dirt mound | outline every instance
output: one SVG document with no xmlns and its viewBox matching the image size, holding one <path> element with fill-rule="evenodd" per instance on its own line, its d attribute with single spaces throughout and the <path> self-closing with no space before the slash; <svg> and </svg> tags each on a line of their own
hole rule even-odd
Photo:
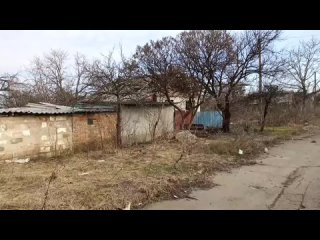
<svg viewBox="0 0 320 240">
<path fill-rule="evenodd" d="M 184 143 L 195 143 L 197 141 L 197 137 L 189 131 L 180 131 L 182 132 L 178 132 L 175 137 L 179 142 Z"/>
</svg>

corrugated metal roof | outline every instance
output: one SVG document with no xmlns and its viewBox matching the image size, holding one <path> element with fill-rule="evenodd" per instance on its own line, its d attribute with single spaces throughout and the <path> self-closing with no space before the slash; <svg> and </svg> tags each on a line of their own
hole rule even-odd
<svg viewBox="0 0 320 240">
<path fill-rule="evenodd" d="M 122 100 L 121 105 L 127 106 L 125 105 L 132 106 L 160 106 L 164 105 L 165 106 L 170 105 L 170 103 L 166 101 L 164 102 L 145 101 L 142 102 L 138 101 L 135 101 L 131 100 L 133 101 L 123 101 Z M 108 106 L 115 106 L 116 108 L 117 103 L 113 101 L 104 101 L 100 103 L 103 104 L 106 104 Z M 102 105 L 104 106 L 106 105 Z"/>
<path fill-rule="evenodd" d="M 0 114 L 8 114 L 12 113 L 25 114 L 33 114 L 44 115 L 42 114 L 49 115 L 62 114 L 83 113 L 107 112 L 114 112 L 115 108 L 112 106 L 95 106 L 89 107 L 91 106 L 79 107 L 73 107 L 44 103 L 41 102 L 36 104 L 34 103 L 28 103 L 25 107 L 13 108 L 6 108 L 0 109 Z"/>
</svg>

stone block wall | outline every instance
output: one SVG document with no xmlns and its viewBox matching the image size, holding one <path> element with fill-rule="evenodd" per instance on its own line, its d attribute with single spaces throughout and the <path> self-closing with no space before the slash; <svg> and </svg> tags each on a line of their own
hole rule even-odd
<svg viewBox="0 0 320 240">
<path fill-rule="evenodd" d="M 26 116 L 0 117 L 0 159 L 5 160 L 13 160 L 23 158 L 30 158 L 42 156 L 51 156 L 58 155 L 62 152 L 68 151 L 72 149 L 72 135 L 71 116 L 38 116 L 28 115 Z"/>
<path fill-rule="evenodd" d="M 112 113 L 95 113 L 91 114 L 60 115 L 42 116 L 30 115 L 12 116 L 0 116 L 0 160 L 15 160 L 39 157 L 49 157 L 68 152 L 73 152 L 78 150 L 113 149 L 116 143 L 116 114 Z"/>
</svg>

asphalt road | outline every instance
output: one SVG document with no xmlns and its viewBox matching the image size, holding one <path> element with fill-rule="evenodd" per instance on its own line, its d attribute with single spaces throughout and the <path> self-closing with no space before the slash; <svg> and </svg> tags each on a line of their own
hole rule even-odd
<svg viewBox="0 0 320 240">
<path fill-rule="evenodd" d="M 214 210 L 261 209 L 261 210 L 268 209 L 272 210 L 283 209 L 297 210 L 320 209 L 320 135 L 289 141 L 268 150 L 270 151 L 257 159 L 258 164 L 249 166 L 245 166 L 232 170 L 231 173 L 223 172 L 216 174 L 213 178 L 214 183 L 219 185 L 209 190 L 196 190 L 189 195 L 194 199 L 182 199 L 159 202 L 148 206 L 144 209 L 151 210 L 199 210 L 210 209 Z"/>
</svg>

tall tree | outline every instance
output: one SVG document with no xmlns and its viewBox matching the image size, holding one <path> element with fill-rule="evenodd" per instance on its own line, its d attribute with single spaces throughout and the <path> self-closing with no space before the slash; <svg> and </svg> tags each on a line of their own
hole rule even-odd
<svg viewBox="0 0 320 240">
<path fill-rule="evenodd" d="M 288 76 L 290 77 L 290 81 L 286 83 L 286 86 L 295 89 L 302 94 L 302 111 L 305 112 L 305 104 L 311 89 L 312 85 L 317 86 L 319 82 L 319 80 L 314 81 L 313 77 L 315 72 L 319 71 L 320 67 L 320 41 L 313 38 L 311 40 L 307 41 L 300 42 L 299 48 L 292 49 L 287 52 L 287 65 L 286 65 Z"/>
<path fill-rule="evenodd" d="M 206 30 L 202 31 L 190 31 L 181 33 L 177 38 L 177 47 L 180 61 L 188 72 L 192 76 L 205 88 L 208 93 L 216 99 L 218 109 L 222 112 L 223 120 L 223 132 L 230 132 L 230 118 L 231 120 L 230 106 L 232 103 L 232 93 L 239 87 L 239 83 L 243 82 L 250 75 L 257 72 L 256 62 L 259 52 L 264 50 L 267 46 L 279 36 L 279 31 L 264 31 L 259 34 L 259 39 L 256 31 L 245 31 L 241 33 L 231 34 L 230 32 L 218 30 Z"/>
<path fill-rule="evenodd" d="M 134 99 L 135 92 L 134 89 L 134 82 L 130 81 L 134 75 L 134 73 L 137 69 L 134 62 L 130 59 L 126 59 L 121 53 L 121 61 L 117 62 L 114 58 L 112 52 L 107 55 L 102 57 L 102 59 L 98 59 L 93 62 L 88 68 L 89 76 L 89 86 L 91 94 L 91 101 L 106 101 L 115 102 L 117 106 L 117 143 L 118 147 L 121 147 L 121 123 L 122 125 L 121 116 L 121 111 L 122 103 L 130 99 Z"/>
<path fill-rule="evenodd" d="M 261 114 L 260 129 L 261 133 L 264 129 L 266 123 L 266 119 L 270 109 L 270 107 L 274 101 L 275 98 L 279 96 L 282 92 L 283 86 L 282 81 L 285 77 L 285 68 L 286 60 L 283 56 L 283 51 L 276 51 L 271 48 L 267 48 L 263 53 L 263 59 L 259 61 L 258 74 L 259 72 L 259 93 L 261 104 L 260 102 L 262 111 Z M 260 91 L 260 87 L 262 88 Z"/>
<path fill-rule="evenodd" d="M 68 56 L 67 52 L 60 50 L 53 50 L 42 57 L 36 57 L 32 62 L 28 70 L 29 76 L 29 84 L 32 86 L 34 99 L 37 101 L 42 101 L 56 104 L 69 105 L 73 105 L 78 101 L 82 99 L 86 96 L 87 79 L 88 75 L 86 71 L 88 62 L 85 57 L 77 53 L 74 58 L 73 66 L 70 69 L 70 64 L 68 64 Z"/>
<path fill-rule="evenodd" d="M 178 61 L 176 49 L 176 43 L 174 39 L 169 36 L 157 41 L 151 41 L 143 46 L 138 46 L 134 58 L 136 59 L 139 66 L 140 73 L 143 78 L 147 80 L 151 88 L 165 98 L 167 102 L 173 106 L 176 111 L 178 111 L 181 116 L 182 120 L 180 125 L 180 129 L 183 129 L 186 117 L 191 113 L 191 119 L 193 118 L 198 108 L 204 100 L 205 90 L 202 86 L 198 84 L 194 77 L 188 74 Z M 171 99 L 177 96 L 188 99 L 189 107 L 189 111 L 185 111 L 181 106 L 179 102 L 172 101 Z"/>
<path fill-rule="evenodd" d="M 90 80 L 90 74 L 88 71 L 89 63 L 85 56 L 81 54 L 77 53 L 74 57 L 73 73 L 71 86 L 71 90 L 73 94 L 73 101 L 72 99 L 73 104 L 75 104 L 84 99 L 85 99 L 88 94 L 87 88 L 88 88 Z"/>
</svg>

